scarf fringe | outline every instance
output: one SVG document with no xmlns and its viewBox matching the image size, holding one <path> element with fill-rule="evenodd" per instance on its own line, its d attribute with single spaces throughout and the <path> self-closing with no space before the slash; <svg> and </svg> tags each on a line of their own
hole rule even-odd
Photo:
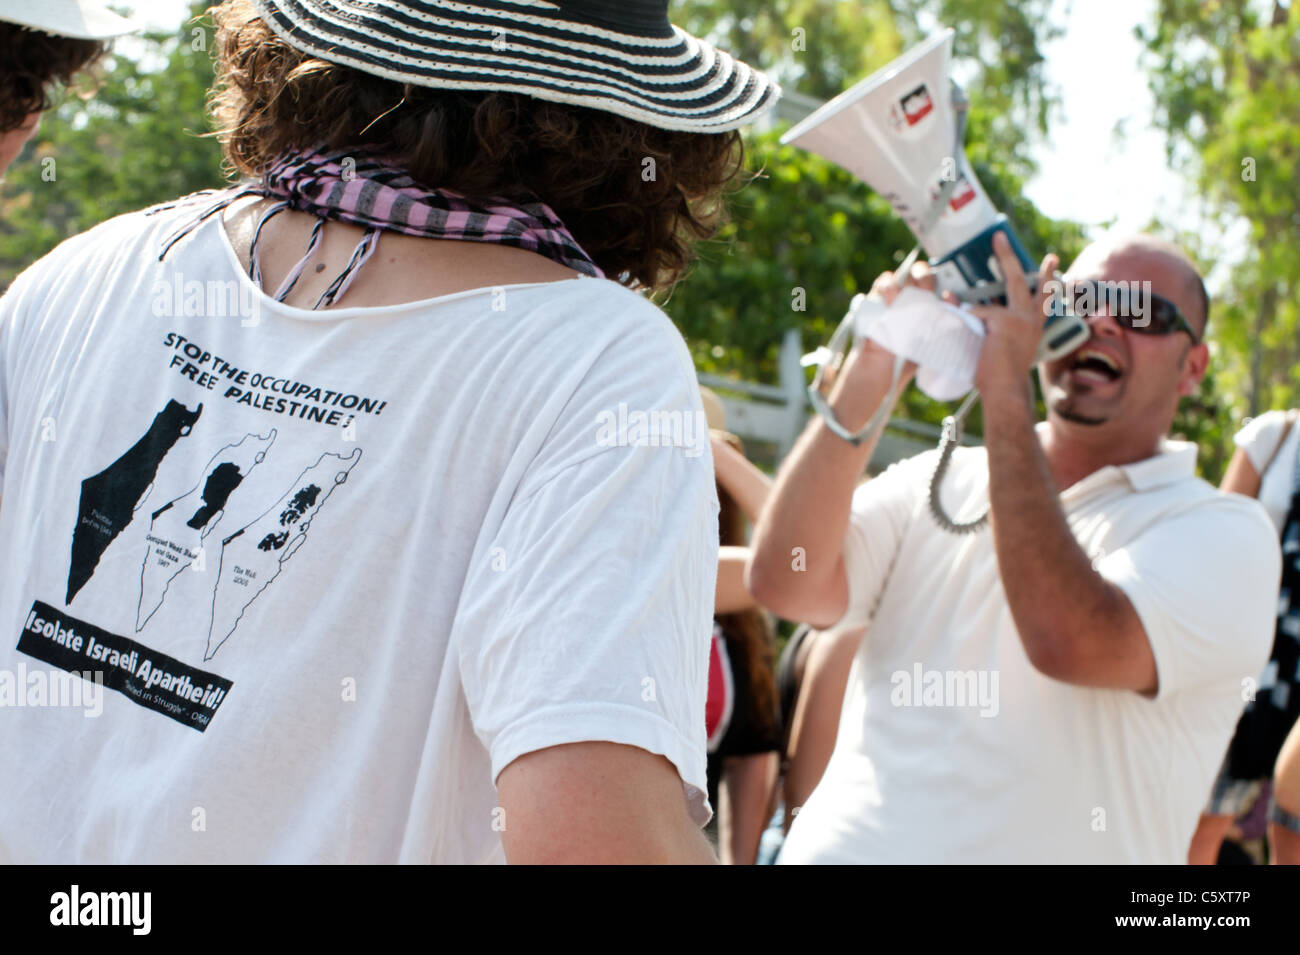
<svg viewBox="0 0 1300 955">
<path fill-rule="evenodd" d="M 535 252 L 588 276 L 605 277 L 546 203 L 515 204 L 496 199 L 479 202 L 447 189 L 428 190 L 417 185 L 405 172 L 370 158 L 357 158 L 347 153 L 311 153 L 289 156 L 274 165 L 260 181 L 247 182 L 221 191 L 206 191 L 147 211 L 149 215 L 215 196 L 216 200 L 164 239 L 158 261 L 200 225 L 238 199 L 252 195 L 278 201 L 259 219 L 249 249 L 249 277 L 262 287 L 259 241 L 263 227 L 273 216 L 289 208 L 318 217 L 306 251 L 275 292 L 274 299 L 282 302 L 291 292 L 320 243 L 324 223 L 328 218 L 366 228 L 347 265 L 313 306 L 314 310 L 337 304 L 351 286 L 357 272 L 373 255 L 383 230 L 421 237 L 497 243 Z"/>
</svg>

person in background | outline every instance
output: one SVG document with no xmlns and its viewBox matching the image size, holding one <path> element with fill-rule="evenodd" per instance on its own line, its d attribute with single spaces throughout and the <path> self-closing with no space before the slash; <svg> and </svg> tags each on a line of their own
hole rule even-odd
<svg viewBox="0 0 1300 955">
<path fill-rule="evenodd" d="M 848 673 L 865 630 L 818 630 L 800 623 L 785 645 L 777 665 L 777 682 L 782 731 L 780 771 L 773 798 L 774 812 L 760 843 L 759 864 L 774 864 L 795 817 L 821 778 L 834 747 Z"/>
<path fill-rule="evenodd" d="M 1269 815 L 1269 838 L 1273 864 L 1300 865 L 1300 720 L 1292 726 L 1275 765 L 1273 785 L 1273 801 Z"/>
<path fill-rule="evenodd" d="M 139 29 L 136 25 L 95 0 L 61 0 L 55 4 L 39 0 L 0 0 L 0 178 L 38 129 L 42 113 L 51 107 L 54 86 L 69 83 L 76 74 L 89 67 L 108 50 L 107 40 Z"/>
<path fill-rule="evenodd" d="M 1220 489 L 1259 500 L 1279 535 L 1283 567 L 1274 640 L 1269 662 L 1252 689 L 1191 844 L 1188 857 L 1191 864 L 1215 865 L 1223 842 L 1238 819 L 1248 814 L 1258 799 L 1268 800 L 1267 816 L 1271 859 L 1288 865 L 1300 862 L 1295 851 L 1300 840 L 1300 739 L 1295 728 L 1300 707 L 1300 428 L 1296 427 L 1300 411 L 1270 411 L 1248 422 L 1235 436 L 1236 447 Z"/>
<path fill-rule="evenodd" d="M 811 630 L 799 643 L 790 664 L 796 683 L 790 702 L 782 707 L 786 725 L 782 779 L 783 822 L 786 832 L 820 781 L 834 749 L 849 672 L 865 631 L 860 627 L 851 629 Z"/>
<path fill-rule="evenodd" d="M 709 425 L 719 501 L 719 563 L 707 709 L 708 750 L 707 773 L 711 801 L 716 808 L 718 851 L 723 864 L 754 864 L 761 836 L 771 813 L 771 799 L 779 768 L 781 729 L 774 668 L 774 642 L 769 620 L 743 584 L 748 554 L 746 524 L 755 521 L 770 488 L 770 479 L 746 458 L 740 438 L 725 431 L 725 411 L 720 400 L 707 388 L 700 390 Z"/>
<path fill-rule="evenodd" d="M 753 524 L 769 494 L 772 480 L 745 458 L 740 440 L 725 431 L 725 408 L 711 389 L 700 388 L 711 429 L 720 503 L 720 549 L 713 673 L 733 675 L 736 702 L 765 699 L 774 682 L 778 704 L 774 720 L 768 704 L 733 717 L 731 730 L 711 725 L 710 776 L 722 779 L 724 797 L 719 807 L 720 850 L 723 862 L 753 862 L 759 812 L 779 811 L 778 837 L 788 830 L 794 815 L 818 782 L 832 752 L 849 668 L 863 630 L 821 632 L 801 624 L 790 638 L 772 677 L 769 628 L 742 579 L 750 548 L 730 542 L 745 540 L 741 514 Z M 724 678 L 710 684 L 711 714 L 726 711 L 727 683 Z M 760 836 L 768 861 L 774 857 L 779 841 L 768 844 L 773 833 L 765 832 Z M 773 723 L 780 728 L 779 741 L 774 747 L 769 728 Z M 735 732 L 740 725 L 752 728 L 743 737 Z M 736 668 L 735 660 L 748 660 L 750 665 Z M 758 746 L 757 752 L 742 754 L 741 750 Z"/>
<path fill-rule="evenodd" d="M 785 647 L 778 664 L 778 689 L 781 702 L 783 733 L 780 784 L 781 822 L 779 835 L 771 839 L 771 849 L 777 849 L 789 830 L 793 820 L 822 777 L 835 744 L 847 680 L 852 663 L 865 632 L 865 628 L 818 630 L 805 623 L 799 625 Z M 827 377 L 832 384 L 835 376 L 832 371 Z"/>
</svg>

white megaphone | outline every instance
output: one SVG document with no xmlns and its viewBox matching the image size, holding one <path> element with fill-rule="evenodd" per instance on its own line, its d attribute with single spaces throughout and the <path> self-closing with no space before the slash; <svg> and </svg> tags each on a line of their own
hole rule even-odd
<svg viewBox="0 0 1300 955">
<path fill-rule="evenodd" d="M 1003 231 L 1033 284 L 1037 265 L 1026 252 L 1004 216 L 993 207 L 964 155 L 966 98 L 948 74 L 954 31 L 947 27 L 816 110 L 782 137 L 781 142 L 794 144 L 836 163 L 879 193 L 905 221 L 920 243 L 904 265 L 908 269 L 920 247 L 925 249 L 940 287 L 966 302 L 1004 301 L 1005 287 L 992 245 L 995 233 Z M 1046 323 L 1039 355 L 1050 360 L 1071 352 L 1088 339 L 1091 332 L 1083 320 L 1056 307 Z"/>
<path fill-rule="evenodd" d="M 831 160 L 876 190 L 906 222 L 919 241 L 897 272 L 904 276 L 923 247 L 941 288 L 966 302 L 1005 301 L 1005 283 L 992 246 L 995 233 L 1004 232 L 1033 287 L 1037 285 L 1036 267 L 1003 216 L 992 205 L 963 154 L 967 99 L 948 74 L 954 31 L 946 28 L 816 110 L 782 137 L 782 143 L 792 143 Z M 808 397 L 834 433 L 858 446 L 883 430 L 892 402 L 885 400 L 864 427 L 854 432 L 839 423 L 820 389 L 828 359 L 838 366 L 839 356 L 853 329 L 854 312 L 850 311 L 825 348 L 807 357 L 819 367 Z M 974 520 L 958 522 L 946 515 L 939 493 L 943 477 L 977 392 L 972 389 L 955 414 L 945 419 L 938 458 L 929 489 L 929 509 L 940 526 L 954 533 L 972 533 L 987 525 L 988 511 Z M 1081 346 L 1092 334 L 1086 323 L 1054 297 L 1039 346 L 1039 359 L 1056 359 Z M 895 359 L 894 384 L 901 376 L 903 356 Z"/>
</svg>

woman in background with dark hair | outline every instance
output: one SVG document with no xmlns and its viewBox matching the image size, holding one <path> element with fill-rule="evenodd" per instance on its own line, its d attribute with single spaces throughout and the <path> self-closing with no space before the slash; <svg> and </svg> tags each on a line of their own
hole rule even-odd
<svg viewBox="0 0 1300 955">
<path fill-rule="evenodd" d="M 761 847 L 765 862 L 773 859 L 795 813 L 818 783 L 833 749 L 847 675 L 863 631 L 814 631 L 800 625 L 777 663 L 770 619 L 743 583 L 749 553 L 746 523 L 754 523 L 771 489 L 771 479 L 746 458 L 740 438 L 725 431 L 725 410 L 714 392 L 700 388 L 709 422 L 720 506 L 720 556 L 715 598 L 715 625 L 708 714 L 710 794 L 718 811 L 718 847 L 724 863 L 753 864 Z M 772 819 L 778 805 L 784 808 L 781 820 Z"/>
<path fill-rule="evenodd" d="M 0 0 L 0 178 L 38 128 L 41 114 L 51 107 L 53 86 L 68 83 L 107 51 L 106 40 L 135 30 L 135 25 L 93 0 L 66 0 L 52 5 L 35 0 Z"/>
<path fill-rule="evenodd" d="M 755 520 L 770 487 L 770 480 L 745 458 L 741 439 L 723 430 L 722 403 L 706 389 L 701 389 L 710 423 L 719 505 L 719 568 L 715 599 L 715 622 L 708 705 L 709 753 L 707 768 L 710 798 L 717 810 L 718 849 L 725 864 L 754 864 L 762 834 L 771 815 L 774 786 L 779 772 L 781 741 L 781 717 L 775 677 L 775 647 L 769 619 L 744 586 L 744 566 L 748 557 L 746 524 Z"/>
</svg>

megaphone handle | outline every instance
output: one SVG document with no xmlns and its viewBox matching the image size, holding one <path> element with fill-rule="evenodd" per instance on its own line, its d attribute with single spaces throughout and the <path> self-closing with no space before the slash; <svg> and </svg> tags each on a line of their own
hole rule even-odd
<svg viewBox="0 0 1300 955">
<path fill-rule="evenodd" d="M 1006 295 L 1006 284 L 1004 280 L 994 282 L 984 282 L 973 288 L 963 285 L 950 290 L 959 301 L 967 303 L 986 303 L 991 299 Z M 1032 294 L 1037 291 L 1040 274 L 1036 272 L 1028 272 L 1025 277 Z M 1059 277 L 1059 273 L 1055 273 L 1054 277 Z"/>
<path fill-rule="evenodd" d="M 912 249 L 899 266 L 893 273 L 893 284 L 896 290 L 901 291 L 912 268 L 917 261 L 921 250 L 921 246 L 918 242 Z"/>
</svg>

